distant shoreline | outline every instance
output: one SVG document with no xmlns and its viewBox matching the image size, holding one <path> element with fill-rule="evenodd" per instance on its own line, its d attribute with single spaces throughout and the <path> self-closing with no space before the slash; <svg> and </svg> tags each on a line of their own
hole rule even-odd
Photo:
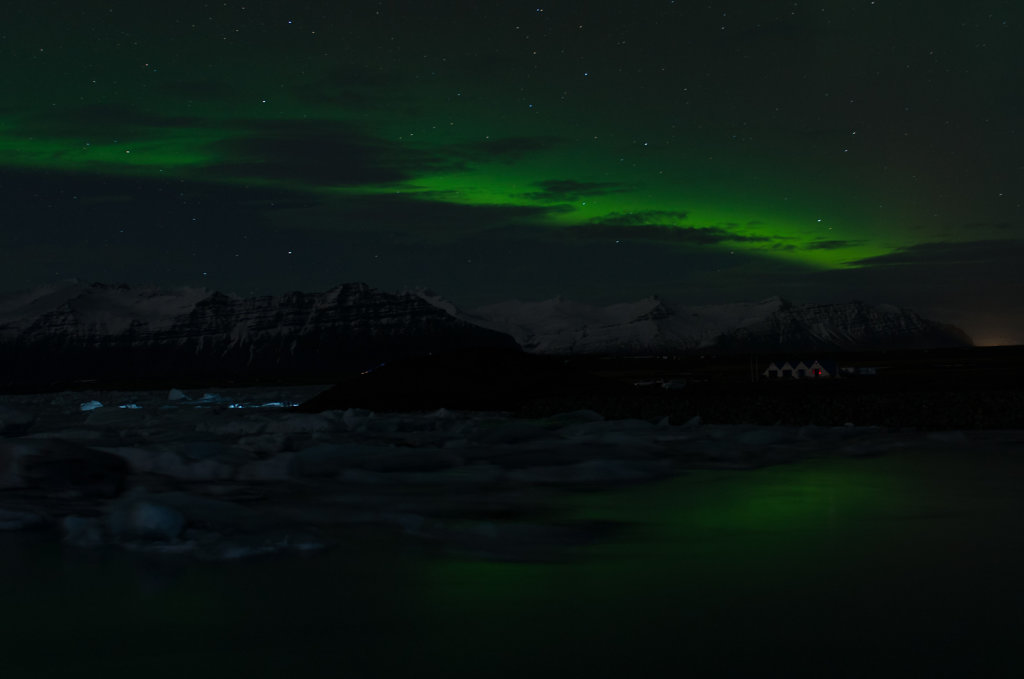
<svg viewBox="0 0 1024 679">
<path fill-rule="evenodd" d="M 290 377 L 216 377 L 182 374 L 160 379 L 83 380 L 0 386 L 0 394 L 113 391 L 148 391 L 174 388 L 204 390 L 347 384 L 344 400 L 327 409 L 354 407 L 385 412 L 428 410 L 442 408 L 483 410 L 504 410 L 527 418 L 589 408 L 608 418 L 668 418 L 676 425 L 696 417 L 709 424 L 864 426 L 928 429 L 1024 429 L 1024 347 L 977 348 L 880 351 L 853 353 L 779 352 L 775 354 L 659 357 L 531 356 L 520 354 L 515 366 L 479 382 L 471 378 L 493 355 L 452 354 L 438 358 L 422 357 L 404 373 L 400 361 L 388 365 L 389 380 L 372 373 L 297 375 Z M 821 379 L 766 378 L 762 373 L 770 361 L 827 359 L 849 368 L 871 368 L 872 375 Z M 521 376 L 526 368 L 550 386 L 513 390 L 506 407 L 486 407 L 487 398 Z M 445 361 L 445 368 L 424 380 L 423 362 Z M 458 376 L 462 383 L 448 390 L 435 388 Z M 590 388 L 596 378 L 605 386 Z M 502 354 L 493 354 L 499 364 Z"/>
</svg>

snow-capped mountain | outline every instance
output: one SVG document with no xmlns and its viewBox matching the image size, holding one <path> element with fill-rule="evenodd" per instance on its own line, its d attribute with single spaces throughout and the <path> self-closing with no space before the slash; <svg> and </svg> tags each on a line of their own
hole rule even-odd
<svg viewBox="0 0 1024 679">
<path fill-rule="evenodd" d="M 721 349 L 754 350 L 788 348 L 830 350 L 896 349 L 914 349 L 973 346 L 973 341 L 964 331 L 954 326 L 926 319 L 910 310 L 886 304 L 873 306 L 859 301 L 840 304 L 789 305 L 759 322 L 733 330 L 719 337 L 715 345 Z"/>
<path fill-rule="evenodd" d="M 521 348 L 531 353 L 648 355 L 675 354 L 708 349 L 720 351 L 828 350 L 968 346 L 971 340 L 960 330 L 927 320 L 906 309 L 862 304 L 794 305 L 776 296 L 759 302 L 709 306 L 676 306 L 656 297 L 607 306 L 588 305 L 558 298 L 540 302 L 504 302 L 466 311 L 428 291 L 389 294 L 355 282 L 320 293 L 301 293 L 245 298 L 197 288 L 167 289 L 67 282 L 0 298 L 0 386 L 66 384 L 80 380 L 143 382 L 213 380 L 333 380 L 340 375 L 400 357 L 472 348 Z"/>
<path fill-rule="evenodd" d="M 703 306 L 674 305 L 656 297 L 607 306 L 588 305 L 558 298 L 537 302 L 512 301 L 480 307 L 464 313 L 425 292 L 421 296 L 469 322 L 512 335 L 525 351 L 546 354 L 600 354 L 645 355 L 683 353 L 695 350 L 711 349 L 720 351 L 845 350 L 969 346 L 972 340 L 957 328 L 930 321 L 909 310 L 887 305 L 873 306 L 858 302 L 840 304 L 796 305 L 776 296 L 758 302 Z"/>
<path fill-rule="evenodd" d="M 506 302 L 477 308 L 464 317 L 471 322 L 512 335 L 527 352 L 551 354 L 657 354 L 682 352 L 711 345 L 725 328 L 743 327 L 764 319 L 776 310 L 781 302 L 777 298 L 754 304 L 738 304 L 674 310 L 661 299 L 650 297 L 638 301 L 601 307 L 583 304 L 559 298 L 538 302 Z"/>
<path fill-rule="evenodd" d="M 8 385 L 58 383 L 89 379 L 137 381 L 179 379 L 322 379 L 329 382 L 342 373 L 401 356 L 472 347 L 517 348 L 511 337 L 460 320 L 413 294 L 387 294 L 360 283 L 344 284 L 322 293 L 295 292 L 281 295 L 244 298 L 198 288 L 161 289 L 69 282 L 0 298 L 0 383 Z"/>
</svg>

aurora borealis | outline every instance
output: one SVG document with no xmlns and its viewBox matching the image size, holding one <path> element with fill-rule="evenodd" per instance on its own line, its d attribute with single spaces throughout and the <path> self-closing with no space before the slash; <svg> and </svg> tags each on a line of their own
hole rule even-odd
<svg viewBox="0 0 1024 679">
<path fill-rule="evenodd" d="M 1024 252 L 1021 55 L 1024 6 L 1010 0 L 965 3 L 880 0 L 607 3 L 227 2 L 130 3 L 118 1 L 17 3 L 0 26 L 0 158 L 2 290 L 20 289 L 63 278 L 202 286 L 243 293 L 322 289 L 356 279 L 387 290 L 426 285 L 462 305 L 558 295 L 606 303 L 659 294 L 694 304 L 754 300 L 778 293 L 799 301 L 889 301 L 964 327 L 980 343 L 1024 342 Z"/>
</svg>

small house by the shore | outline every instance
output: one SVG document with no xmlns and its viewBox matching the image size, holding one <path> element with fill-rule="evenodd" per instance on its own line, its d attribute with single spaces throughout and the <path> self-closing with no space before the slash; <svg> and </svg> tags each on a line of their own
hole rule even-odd
<svg viewBox="0 0 1024 679">
<path fill-rule="evenodd" d="M 839 376 L 839 369 L 834 361 L 809 360 L 811 361 L 802 360 L 796 361 L 788 360 L 786 361 L 772 361 L 762 373 L 763 376 L 772 379 L 782 379 L 786 378 L 797 379 L 811 379 L 834 378 Z"/>
</svg>

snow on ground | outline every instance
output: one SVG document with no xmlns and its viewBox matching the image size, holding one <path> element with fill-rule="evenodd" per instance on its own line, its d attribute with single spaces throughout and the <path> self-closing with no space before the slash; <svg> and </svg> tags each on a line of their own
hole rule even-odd
<svg viewBox="0 0 1024 679">
<path fill-rule="evenodd" d="M 997 435 L 991 432 L 924 434 L 855 427 L 705 426 L 696 419 L 679 426 L 641 420 L 607 420 L 593 411 L 578 411 L 541 419 L 516 419 L 502 413 L 436 412 L 385 414 L 353 409 L 315 414 L 293 412 L 292 408 L 324 387 L 143 392 L 70 392 L 0 397 L 0 531 L 54 526 L 67 542 L 84 547 L 107 545 L 220 560 L 278 552 L 303 552 L 342 544 L 345 531 L 369 524 L 460 552 L 496 559 L 552 558 L 558 547 L 599 538 L 600 526 L 545 524 L 539 513 L 555 493 L 651 481 L 697 468 L 746 468 L 823 455 L 871 455 L 911 446 L 960 446 Z"/>
</svg>

